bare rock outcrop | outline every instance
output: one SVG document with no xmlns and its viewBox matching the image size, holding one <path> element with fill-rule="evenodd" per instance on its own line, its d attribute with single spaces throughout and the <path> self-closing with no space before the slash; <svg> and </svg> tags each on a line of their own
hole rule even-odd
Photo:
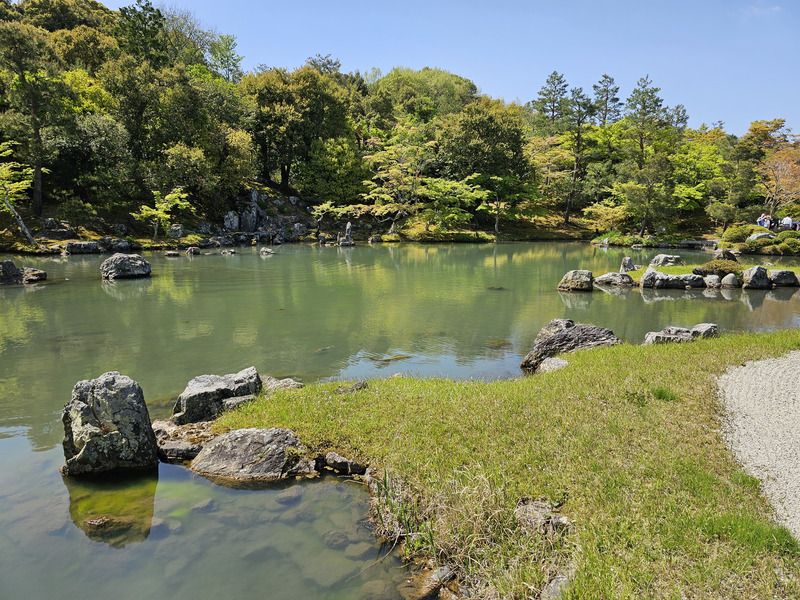
<svg viewBox="0 0 800 600">
<path fill-rule="evenodd" d="M 533 347 L 520 364 L 520 368 L 526 371 L 535 371 L 545 359 L 563 353 L 584 349 L 615 345 L 621 342 L 610 329 L 593 325 L 577 324 L 569 319 L 554 319 L 545 326 L 538 334 Z"/>
</svg>

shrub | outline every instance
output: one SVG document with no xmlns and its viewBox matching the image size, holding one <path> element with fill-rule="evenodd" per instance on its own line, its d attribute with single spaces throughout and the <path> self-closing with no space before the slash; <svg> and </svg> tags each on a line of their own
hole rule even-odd
<svg viewBox="0 0 800 600">
<path fill-rule="evenodd" d="M 791 230 L 782 231 L 776 235 L 776 239 L 782 242 L 788 239 L 800 239 L 800 231 Z"/>
<path fill-rule="evenodd" d="M 730 227 L 723 233 L 722 240 L 727 242 L 738 243 L 745 242 L 747 238 L 754 233 L 769 233 L 769 229 L 756 225 L 739 225 Z"/>
<path fill-rule="evenodd" d="M 742 268 L 738 262 L 729 260 L 717 259 L 711 261 L 693 269 L 693 273 L 698 275 L 705 276 L 712 274 L 717 275 L 722 278 L 723 277 L 730 273 L 736 274 L 738 278 L 741 278 Z"/>
<path fill-rule="evenodd" d="M 800 254 L 800 239 L 792 237 L 785 239 L 781 246 L 785 246 L 788 250 L 788 252 L 783 252 L 795 255 Z M 784 233 L 789 233 L 788 231 Z"/>
</svg>

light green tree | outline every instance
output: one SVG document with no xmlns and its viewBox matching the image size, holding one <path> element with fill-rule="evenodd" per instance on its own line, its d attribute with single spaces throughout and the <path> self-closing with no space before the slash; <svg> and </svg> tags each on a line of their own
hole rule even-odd
<svg viewBox="0 0 800 600">
<path fill-rule="evenodd" d="M 173 215 L 179 211 L 187 211 L 194 214 L 195 210 L 187 199 L 188 195 L 179 188 L 178 187 L 164 197 L 159 191 L 153 191 L 154 202 L 154 206 L 142 205 L 138 211 L 130 213 L 137 220 L 147 222 L 153 226 L 153 241 L 157 238 L 159 226 L 166 233 L 168 231 Z"/>
<path fill-rule="evenodd" d="M 13 154 L 13 142 L 0 143 L 0 192 L 3 196 L 3 204 L 6 210 L 12 214 L 21 230 L 30 244 L 34 246 L 38 245 L 25 225 L 23 220 L 14 207 L 14 202 L 23 197 L 26 190 L 30 187 L 33 176 L 34 170 L 19 163 L 5 160 Z"/>
</svg>

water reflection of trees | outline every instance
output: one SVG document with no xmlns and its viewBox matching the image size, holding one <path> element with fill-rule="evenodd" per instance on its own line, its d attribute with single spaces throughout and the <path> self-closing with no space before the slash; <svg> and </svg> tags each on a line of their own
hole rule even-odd
<svg viewBox="0 0 800 600">
<path fill-rule="evenodd" d="M 645 333 L 669 325 L 689 326 L 705 321 L 718 323 L 723 330 L 770 329 L 790 324 L 799 309 L 795 296 L 780 290 L 763 294 L 759 308 L 739 301 L 740 289 L 728 301 L 724 290 L 710 298 L 701 290 L 620 290 L 620 297 L 598 291 L 588 294 L 560 294 L 555 286 L 568 269 L 589 268 L 596 273 L 616 271 L 627 249 L 596 252 L 592 246 L 572 244 L 420 245 L 359 247 L 346 249 L 286 245 L 267 261 L 246 249 L 232 257 L 206 256 L 168 261 L 153 256 L 153 280 L 113 288 L 135 290 L 136 294 L 108 295 L 99 277 L 99 259 L 63 265 L 66 282 L 37 294 L 18 295 L 6 310 L 11 318 L 0 320 L 0 424 L 12 420 L 25 426 L 35 449 L 60 444 L 59 412 L 77 380 L 93 378 L 108 370 L 119 370 L 140 382 L 148 399 L 176 397 L 191 377 L 204 373 L 230 373 L 253 364 L 263 373 L 312 379 L 332 376 L 356 363 L 402 354 L 464 366 L 526 354 L 541 326 L 557 316 L 611 328 L 620 338 L 640 344 Z M 162 417 L 168 402 L 159 402 L 150 412 Z M 488 343 L 499 340 L 510 343 L 493 348 Z M 648 256 L 634 256 L 634 262 L 647 262 Z"/>
</svg>

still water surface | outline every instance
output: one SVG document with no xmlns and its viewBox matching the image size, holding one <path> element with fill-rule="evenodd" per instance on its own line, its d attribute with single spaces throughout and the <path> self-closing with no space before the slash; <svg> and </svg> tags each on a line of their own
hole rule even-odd
<svg viewBox="0 0 800 600">
<path fill-rule="evenodd" d="M 625 254 L 646 265 L 657 250 L 599 249 L 585 244 L 537 244 L 394 246 L 335 248 L 297 245 L 278 248 L 275 256 L 261 257 L 255 249 L 239 249 L 237 255 L 166 259 L 160 254 L 145 254 L 154 267 L 152 279 L 103 283 L 98 272 L 102 256 L 10 257 L 19 266 L 34 266 L 48 272 L 46 285 L 0 288 L 0 565 L 0 589 L 8 600 L 64 594 L 95 598 L 170 594 L 174 598 L 247 597 L 263 592 L 270 597 L 358 598 L 363 586 L 392 586 L 403 573 L 393 556 L 378 561 L 380 550 L 375 545 L 356 559 L 342 548 L 332 551 L 321 535 L 344 527 L 353 547 L 370 539 L 359 520 L 366 514 L 366 493 L 355 484 L 331 479 L 297 486 L 302 496 L 290 507 L 277 501 L 281 486 L 252 491 L 222 489 L 175 466 L 161 465 L 158 475 L 135 482 L 109 483 L 93 487 L 62 479 L 56 469 L 62 463 L 60 411 L 76 382 L 116 369 L 141 383 L 153 419 L 168 416 L 172 400 L 192 377 L 205 373 L 232 373 L 254 364 L 261 373 L 310 381 L 328 378 L 354 379 L 402 374 L 489 379 L 521 376 L 517 366 L 541 327 L 554 317 L 607 326 L 627 342 L 641 343 L 647 331 L 714 321 L 725 331 L 767 331 L 800 326 L 800 298 L 794 289 L 765 292 L 623 290 L 618 293 L 564 294 L 555 290 L 563 273 L 581 267 L 599 274 L 617 270 Z M 84 516 L 121 509 L 129 510 L 130 527 L 126 535 L 104 538 L 91 530 Z M 709 254 L 679 250 L 687 265 L 707 262 Z M 798 269 L 798 260 L 769 258 L 777 267 Z"/>
</svg>

